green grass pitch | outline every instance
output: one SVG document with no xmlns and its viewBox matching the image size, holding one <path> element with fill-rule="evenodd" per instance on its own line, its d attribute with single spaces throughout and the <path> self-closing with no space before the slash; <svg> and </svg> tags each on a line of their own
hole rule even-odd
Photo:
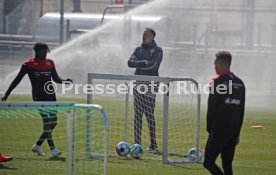
<svg viewBox="0 0 276 175">
<path fill-rule="evenodd" d="M 66 173 L 65 168 L 66 134 L 66 124 L 65 120 L 59 119 L 59 124 L 55 130 L 54 134 L 54 138 L 58 147 L 64 154 L 59 158 L 55 159 L 50 156 L 50 152 L 46 143 L 43 144 L 43 148 L 47 155 L 44 157 L 39 157 L 35 155 L 30 151 L 31 147 L 41 132 L 41 120 L 26 120 L 19 117 L 15 120 L 3 117 L 0 117 L 0 151 L 4 154 L 13 156 L 14 160 L 6 163 L 0 164 L 0 175 L 14 175 L 12 174 L 28 175 L 32 174 L 39 175 L 58 175 Z M 233 164 L 235 174 L 240 175 L 272 175 L 276 174 L 276 114 L 276 110 L 260 110 L 246 108 L 245 119 L 241 135 L 241 140 L 240 144 L 237 148 L 235 158 Z M 110 158 L 108 166 L 110 175 L 120 174 L 125 175 L 134 174 L 132 175 L 148 174 L 153 175 L 157 174 L 168 175 L 172 174 L 181 175 L 199 175 L 208 174 L 201 164 L 192 165 L 163 165 L 160 161 L 146 160 L 129 160 L 114 158 Z M 204 148 L 207 136 L 205 129 L 206 124 L 205 121 L 206 110 L 203 108 L 201 112 L 201 146 L 204 152 Z M 86 166 L 85 162 L 96 162 L 95 167 L 102 164 L 102 160 L 92 159 L 88 160 L 84 157 L 77 159 L 77 166 Z M 11 96 L 9 101 L 30 101 L 31 97 Z M 75 99 L 63 98 L 59 101 L 71 101 L 84 102 L 84 99 Z M 76 174 L 97 174 L 96 169 L 90 172 L 80 171 Z M 250 127 L 253 125 L 263 125 L 263 129 L 255 129 Z M 22 131 L 22 126 L 29 126 L 29 130 Z M 137 164 L 135 170 L 131 164 Z M 14 145 L 14 143 L 22 143 L 18 145 Z M 220 159 L 217 163 L 220 165 Z M 78 129 L 80 133 L 81 128 Z M 6 132 L 8 129 L 9 133 Z"/>
</svg>

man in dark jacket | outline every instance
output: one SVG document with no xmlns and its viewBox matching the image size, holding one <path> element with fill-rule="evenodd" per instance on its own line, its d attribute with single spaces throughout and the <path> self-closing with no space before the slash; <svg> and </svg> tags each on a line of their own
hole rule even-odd
<svg viewBox="0 0 276 175">
<path fill-rule="evenodd" d="M 32 87 L 32 93 L 33 101 L 56 101 L 56 96 L 54 90 L 50 92 L 52 86 L 53 88 L 52 80 L 57 83 L 68 82 L 72 82 L 71 79 L 64 80 L 59 77 L 56 71 L 54 63 L 51 59 L 46 58 L 47 54 L 49 50 L 48 46 L 44 43 L 37 43 L 34 45 L 35 57 L 28 60 L 22 65 L 20 70 L 18 74 L 11 84 L 6 92 L 2 98 L 2 101 L 6 101 L 8 97 L 12 91 L 20 82 L 25 75 L 28 74 Z M 42 118 L 43 122 L 43 131 L 40 137 L 37 141 L 32 147 L 32 151 L 37 153 L 40 157 L 45 155 L 41 147 L 42 143 L 47 140 L 53 156 L 58 156 L 62 153 L 56 149 L 52 137 L 52 133 L 57 124 L 57 118 L 55 110 L 46 110 L 40 109 L 39 112 Z"/>
<path fill-rule="evenodd" d="M 216 72 L 219 76 L 211 81 L 212 90 L 209 96 L 208 102 L 207 121 L 207 131 L 209 134 L 205 150 L 205 154 L 204 167 L 209 170 L 212 175 L 233 175 L 232 162 L 234 157 L 236 144 L 239 144 L 240 133 L 243 122 L 244 117 L 245 99 L 245 87 L 243 81 L 233 74 L 230 70 L 230 68 L 232 57 L 230 53 L 225 51 L 221 51 L 216 54 L 215 67 Z M 223 171 L 215 164 L 215 162 L 219 154 L 221 154 L 222 161 Z"/>
<path fill-rule="evenodd" d="M 159 84 L 154 82 L 154 88 L 150 87 L 151 82 L 145 81 L 136 81 L 134 89 L 134 109 L 135 113 L 134 120 L 134 143 L 141 144 L 142 119 L 143 114 L 145 114 L 148 123 L 150 138 L 150 145 L 147 151 L 157 152 L 156 134 L 156 130 L 154 113 L 155 107 L 156 93 L 158 90 Z M 140 47 L 137 47 L 132 55 L 128 61 L 128 66 L 132 68 L 136 68 L 135 75 L 159 76 L 158 70 L 162 61 L 163 53 L 162 48 L 159 47 L 154 40 L 156 34 L 154 30 L 150 28 L 146 28 L 143 34 L 143 42 Z M 141 91 L 148 90 L 144 93 L 139 92 L 139 85 L 143 85 L 148 88 L 140 88 Z M 150 92 L 153 88 L 155 92 Z"/>
</svg>

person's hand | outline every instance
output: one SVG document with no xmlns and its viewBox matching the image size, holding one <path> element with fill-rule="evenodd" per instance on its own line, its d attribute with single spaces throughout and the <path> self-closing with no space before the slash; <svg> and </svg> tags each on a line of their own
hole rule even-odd
<svg viewBox="0 0 276 175">
<path fill-rule="evenodd" d="M 67 79 L 62 81 L 62 83 L 66 84 L 67 85 L 71 84 L 72 82 L 73 84 L 73 80 L 69 78 L 67 78 Z"/>
<path fill-rule="evenodd" d="M 6 101 L 8 97 L 9 96 L 4 95 L 1 99 L 1 101 Z"/>
<path fill-rule="evenodd" d="M 238 136 L 236 140 L 236 145 L 239 145 L 240 141 L 240 136 Z"/>
<path fill-rule="evenodd" d="M 66 81 L 72 83 L 73 83 L 73 80 L 71 78 L 67 78 Z"/>
<path fill-rule="evenodd" d="M 134 55 L 132 55 L 130 59 L 130 61 L 137 61 L 139 59 Z"/>
</svg>

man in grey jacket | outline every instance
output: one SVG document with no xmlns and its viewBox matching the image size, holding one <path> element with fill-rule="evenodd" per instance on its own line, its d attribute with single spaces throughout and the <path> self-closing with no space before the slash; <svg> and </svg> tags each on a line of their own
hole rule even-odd
<svg viewBox="0 0 276 175">
<path fill-rule="evenodd" d="M 142 118 L 144 113 L 148 123 L 150 138 L 150 145 L 147 151 L 157 152 L 156 133 L 155 120 L 154 113 L 155 107 L 156 93 L 159 87 L 159 83 L 154 83 L 154 88 L 151 87 L 153 83 L 146 81 L 136 81 L 134 88 L 134 109 L 135 113 L 134 120 L 134 142 L 138 144 L 141 144 Z M 157 45 L 154 39 L 156 34 L 154 30 L 150 28 L 146 28 L 143 34 L 143 42 L 141 46 L 137 47 L 132 55 L 128 61 L 128 66 L 132 68 L 136 68 L 135 75 L 159 76 L 158 70 L 162 61 L 163 53 L 162 48 Z M 144 88 L 138 88 L 139 85 L 143 85 Z M 151 90 L 154 89 L 154 92 Z M 147 90 L 147 92 L 144 91 Z"/>
</svg>

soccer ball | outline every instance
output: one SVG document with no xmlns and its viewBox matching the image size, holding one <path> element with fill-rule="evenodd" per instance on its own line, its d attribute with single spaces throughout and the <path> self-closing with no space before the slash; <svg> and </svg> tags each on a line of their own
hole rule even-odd
<svg viewBox="0 0 276 175">
<path fill-rule="evenodd" d="M 121 141 L 123 142 L 119 142 L 116 146 L 116 151 L 119 156 L 127 156 L 128 155 L 130 151 L 130 147 L 129 147 L 128 143 Z"/>
<path fill-rule="evenodd" d="M 187 155 L 189 159 L 189 160 L 194 161 L 196 161 L 197 148 L 196 150 L 196 148 L 192 148 L 188 150 Z M 202 152 L 199 148 L 199 159 L 197 161 L 200 161 L 202 158 Z"/>
<path fill-rule="evenodd" d="M 135 144 L 131 146 L 130 147 L 130 154 L 132 158 L 137 159 L 141 159 L 142 155 L 143 157 L 144 151 L 143 147 L 139 144 Z"/>
</svg>

